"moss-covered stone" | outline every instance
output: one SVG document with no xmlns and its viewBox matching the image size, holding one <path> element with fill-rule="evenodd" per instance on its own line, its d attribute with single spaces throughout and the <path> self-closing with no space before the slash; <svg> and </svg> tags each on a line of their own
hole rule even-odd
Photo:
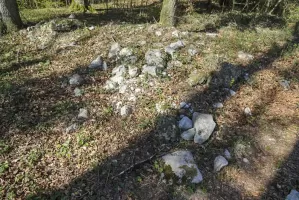
<svg viewBox="0 0 299 200">
<path fill-rule="evenodd" d="M 204 73 L 201 72 L 197 70 L 196 70 L 192 72 L 189 76 L 187 80 L 187 81 L 190 86 L 194 86 L 200 84 L 204 84 L 209 78 L 209 76 Z"/>
</svg>

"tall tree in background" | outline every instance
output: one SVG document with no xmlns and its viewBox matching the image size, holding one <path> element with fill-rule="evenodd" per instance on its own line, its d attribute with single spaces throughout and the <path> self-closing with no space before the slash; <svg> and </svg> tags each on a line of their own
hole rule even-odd
<svg viewBox="0 0 299 200">
<path fill-rule="evenodd" d="M 160 23 L 164 26 L 174 26 L 175 24 L 176 19 L 175 18 L 176 8 L 177 4 L 177 0 L 163 0 L 162 11 L 161 9 L 160 18 Z"/>
<path fill-rule="evenodd" d="M 20 28 L 21 28 L 22 24 L 21 18 L 20 18 L 18 6 L 16 0 L 0 0 L 0 34 L 5 32 L 9 32 L 14 31 Z"/>
<path fill-rule="evenodd" d="M 90 9 L 90 1 L 88 0 L 72 0 L 71 9 L 75 11 L 83 11 L 85 12 Z"/>
</svg>

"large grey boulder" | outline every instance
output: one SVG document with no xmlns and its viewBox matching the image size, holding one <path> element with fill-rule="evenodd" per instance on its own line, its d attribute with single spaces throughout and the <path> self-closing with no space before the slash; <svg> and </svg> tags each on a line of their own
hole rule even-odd
<svg viewBox="0 0 299 200">
<path fill-rule="evenodd" d="M 209 139 L 209 138 L 213 132 L 216 126 L 216 124 L 213 119 L 213 116 L 210 114 L 204 114 L 196 112 L 194 112 L 193 115 L 192 119 L 193 123 L 193 127 L 196 129 L 196 133 L 194 137 L 194 142 L 200 144 L 202 144 Z"/>
<path fill-rule="evenodd" d="M 164 156 L 162 158 L 165 163 L 166 166 L 170 166 L 173 173 L 178 177 L 180 181 L 184 178 L 186 178 L 188 182 L 195 183 L 200 183 L 203 179 L 202 175 L 198 168 L 198 167 L 195 163 L 193 156 L 189 151 L 184 150 L 180 150 Z"/>
</svg>

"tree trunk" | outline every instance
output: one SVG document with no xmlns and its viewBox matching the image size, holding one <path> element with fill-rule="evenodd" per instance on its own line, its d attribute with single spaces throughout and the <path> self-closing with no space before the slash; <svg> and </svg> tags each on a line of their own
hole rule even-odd
<svg viewBox="0 0 299 200">
<path fill-rule="evenodd" d="M 85 9 L 89 9 L 87 8 L 91 5 L 90 4 L 89 0 L 75 0 L 76 3 L 85 7 Z"/>
<path fill-rule="evenodd" d="M 19 13 L 19 11 L 16 0 L 0 0 L 0 34 L 4 32 L 9 32 L 14 31 L 22 27 L 22 22 Z"/>
<path fill-rule="evenodd" d="M 162 11 L 161 9 L 160 18 L 160 23 L 164 26 L 174 26 L 175 24 L 175 15 L 177 3 L 177 0 L 163 0 Z"/>
</svg>

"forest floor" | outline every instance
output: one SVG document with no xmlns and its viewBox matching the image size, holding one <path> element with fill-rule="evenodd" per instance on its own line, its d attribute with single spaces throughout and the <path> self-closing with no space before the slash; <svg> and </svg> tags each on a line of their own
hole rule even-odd
<svg viewBox="0 0 299 200">
<path fill-rule="evenodd" d="M 76 18 L 84 21 L 84 27 L 68 32 L 52 32 L 45 28 L 33 27 L 0 38 L 0 170 L 0 199 L 270 199 L 285 199 L 292 189 L 299 189 L 299 26 L 299 10 L 295 7 L 286 19 L 266 15 L 260 16 L 234 12 L 193 12 L 186 15 L 182 10 L 176 28 L 165 28 L 156 23 L 157 8 L 153 7 L 149 13 L 143 10 L 133 15 L 129 12 L 104 14 L 76 14 Z M 137 82 L 130 92 L 122 93 L 104 90 L 104 85 L 111 76 L 111 70 L 121 64 L 108 58 L 109 49 L 113 43 L 118 42 L 120 46 L 132 49 L 138 60 L 134 65 L 141 69 L 144 64 L 145 53 L 152 48 L 164 51 L 164 47 L 179 40 L 184 41 L 184 47 L 176 52 L 172 63 L 181 63 L 165 69 L 166 75 L 136 77 Z M 212 114 L 217 126 L 208 141 L 201 145 L 181 139 L 179 133 L 170 139 L 161 133 L 164 121 L 172 121 L 177 126 L 180 101 L 190 103 L 194 111 Z M 166 179 L 160 174 L 164 172 L 161 155 L 181 149 L 191 151 L 204 179 L 200 184 L 179 183 L 172 179 Z M 47 9 L 46 15 L 42 10 L 22 11 L 23 20 L 35 23 L 57 17 L 69 17 L 65 9 Z M 237 93 L 228 97 L 226 88 L 213 82 L 214 78 L 221 76 L 228 63 L 243 73 L 236 79 L 231 79 L 228 88 Z M 219 172 L 214 172 L 213 165 L 216 156 L 222 155 L 226 148 L 232 155 L 228 165 Z M 100 54 L 109 66 L 107 71 L 89 70 L 88 66 Z M 75 74 L 80 74 L 84 81 L 78 88 L 83 92 L 82 96 L 75 96 L 73 86 L 69 84 L 69 78 Z M 186 80 L 194 70 L 207 77 L 203 83 L 190 86 Z M 116 103 L 120 101 L 133 107 L 132 113 L 126 117 L 120 116 Z M 87 109 L 88 117 L 83 121 L 76 118 L 81 108 Z M 79 125 L 74 132 L 67 132 L 66 128 L 75 123 Z M 238 54 L 241 50 L 254 57 L 242 59 Z M 190 48 L 196 49 L 198 54 L 191 56 L 187 53 Z M 246 107 L 251 108 L 251 115 L 243 114 Z M 222 102 L 223 108 L 212 107 L 217 102 Z M 134 164 L 145 160 L 141 165 Z"/>
</svg>

